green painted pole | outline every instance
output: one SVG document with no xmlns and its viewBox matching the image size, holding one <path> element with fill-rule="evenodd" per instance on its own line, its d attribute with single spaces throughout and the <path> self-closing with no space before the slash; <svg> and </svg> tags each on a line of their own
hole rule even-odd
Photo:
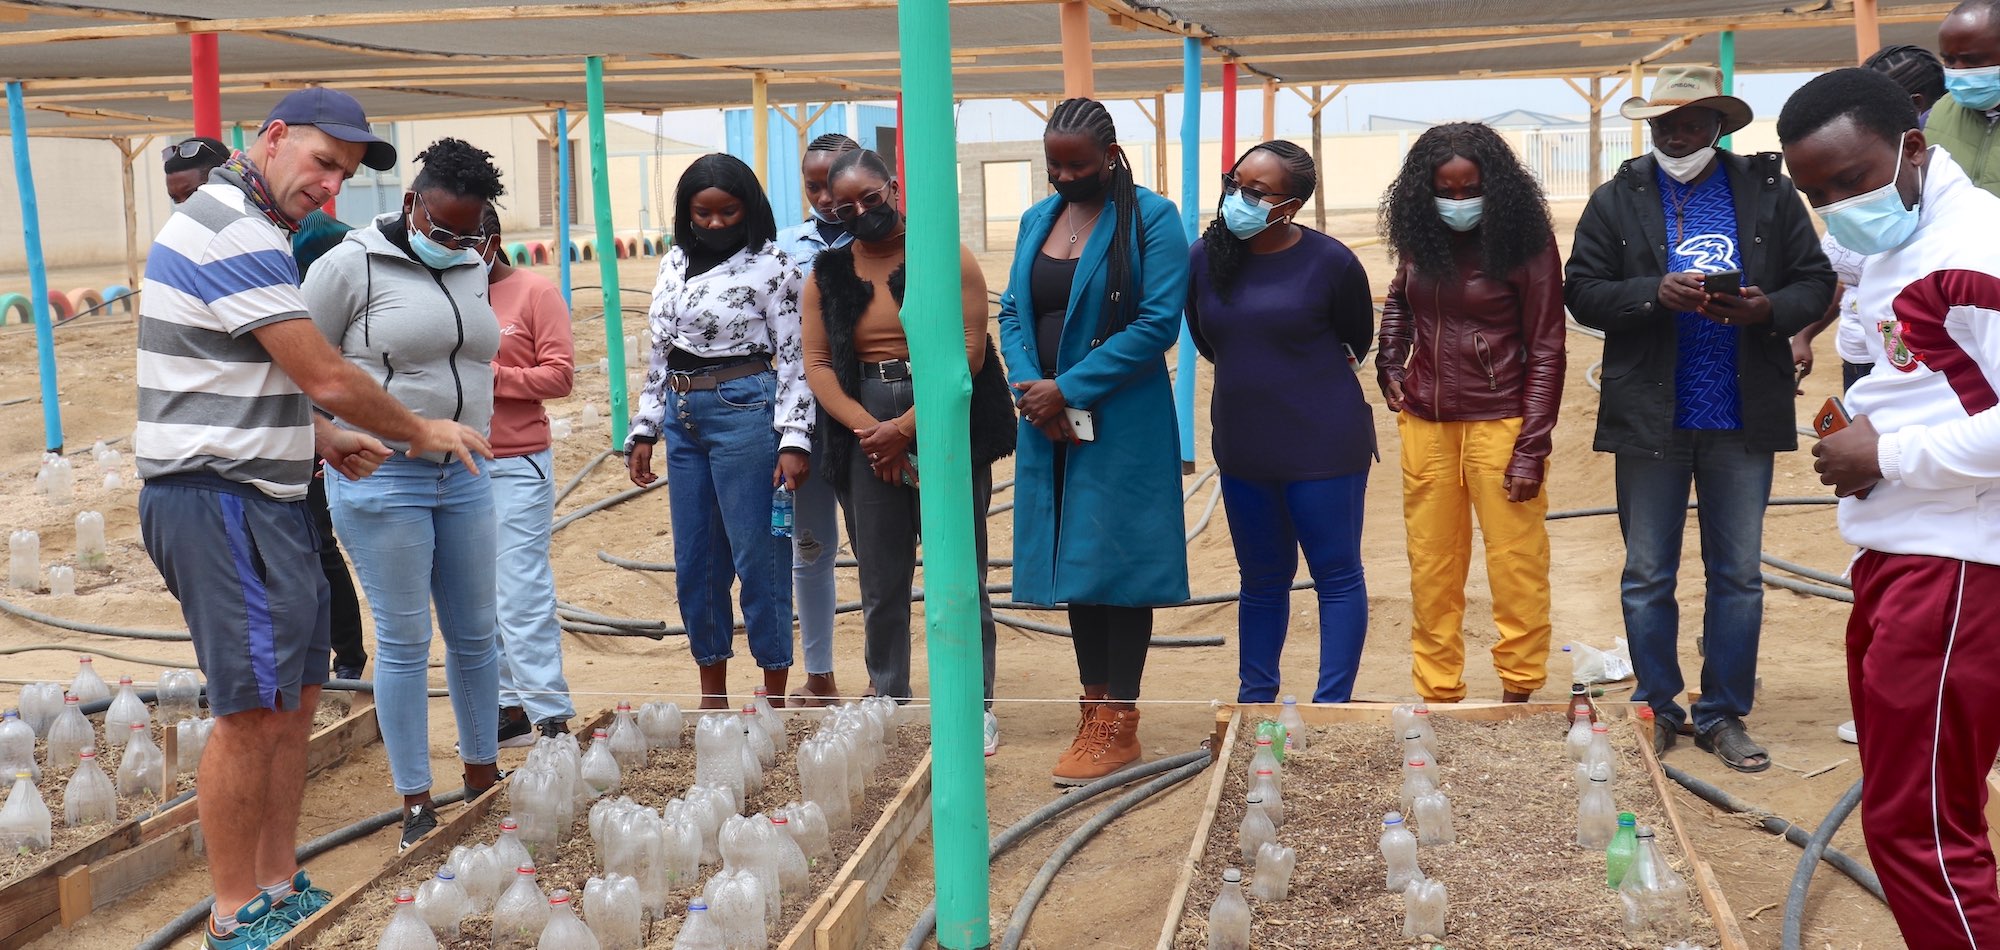
<svg viewBox="0 0 2000 950">
<path fill-rule="evenodd" d="M 608 365 L 609 407 L 613 450 L 622 450 L 626 439 L 629 416 L 621 298 L 610 190 L 604 108 L 603 61 L 599 55 L 587 58 L 587 89 L 588 127 L 597 253 L 600 269 Z M 557 252 L 567 254 L 567 248 Z"/>
<path fill-rule="evenodd" d="M 244 146 L 244 133 L 242 124 L 234 124 L 231 129 L 232 135 L 232 140 L 231 147 L 237 151 L 241 151 Z"/>
<path fill-rule="evenodd" d="M 1722 86 L 1721 90 L 1724 95 L 1734 95 L 1734 82 L 1736 70 L 1736 37 L 1734 31 L 1723 31 L 1719 37 L 1719 64 Z M 1732 136 L 1723 136 L 1719 141 L 1719 147 L 1724 150 L 1730 150 Z"/>
<path fill-rule="evenodd" d="M 922 457 L 927 642 L 932 724 L 932 832 L 939 946 L 955 950 L 987 947 L 990 943 L 988 855 L 989 835 L 983 750 L 983 668 L 974 537 L 969 421 L 971 385 L 962 335 L 957 168 L 948 0 L 899 0 L 899 14 L 908 202 L 907 283 L 903 314 L 913 364 L 918 433 Z"/>
</svg>

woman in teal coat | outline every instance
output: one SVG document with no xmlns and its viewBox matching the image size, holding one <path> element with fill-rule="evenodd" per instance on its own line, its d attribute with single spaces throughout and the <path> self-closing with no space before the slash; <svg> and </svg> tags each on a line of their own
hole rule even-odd
<svg viewBox="0 0 2000 950">
<path fill-rule="evenodd" d="M 999 321 L 1009 380 L 1016 390 L 1023 421 L 1016 466 L 1013 595 L 1019 602 L 1068 605 L 1083 696 L 1078 736 L 1052 772 L 1057 785 L 1085 785 L 1139 759 L 1137 699 L 1155 608 L 1188 599 L 1178 428 L 1164 353 L 1177 340 L 1189 277 L 1187 243 L 1174 203 L 1136 186 L 1104 105 L 1082 98 L 1063 101 L 1051 114 L 1044 139 L 1049 179 L 1057 193 L 1025 213 Z"/>
</svg>

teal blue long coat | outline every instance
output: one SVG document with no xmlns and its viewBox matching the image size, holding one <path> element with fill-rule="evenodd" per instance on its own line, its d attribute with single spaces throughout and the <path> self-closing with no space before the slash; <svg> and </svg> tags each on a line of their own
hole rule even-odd
<svg viewBox="0 0 2000 950">
<path fill-rule="evenodd" d="M 1174 203 L 1142 188 L 1138 190 L 1139 232 L 1134 246 L 1138 313 L 1133 323 L 1092 348 L 1105 308 L 1111 239 L 1115 228 L 1128 227 L 1108 201 L 1080 256 L 1061 338 L 1056 380 L 1069 406 L 1092 411 L 1097 441 L 1069 447 L 1060 502 L 1054 480 L 1057 445 L 1022 421 L 1016 461 L 1013 597 L 1021 602 L 1156 606 L 1186 601 L 1189 593 L 1178 430 L 1165 353 L 1178 339 L 1189 280 L 1188 245 Z M 1053 195 L 1024 214 L 999 319 L 1001 342 L 1010 384 L 1041 379 L 1029 269 L 1067 203 Z"/>
</svg>

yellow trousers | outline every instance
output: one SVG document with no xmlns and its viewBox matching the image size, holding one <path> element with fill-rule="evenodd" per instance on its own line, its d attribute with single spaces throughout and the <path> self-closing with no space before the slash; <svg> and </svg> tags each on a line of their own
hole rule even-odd
<svg viewBox="0 0 2000 950">
<path fill-rule="evenodd" d="M 1519 418 L 1463 422 L 1432 422 L 1405 412 L 1398 415 L 1412 602 L 1413 683 L 1425 701 L 1454 702 L 1465 698 L 1463 625 L 1474 512 L 1483 535 L 1498 641 L 1490 653 L 1505 690 L 1526 693 L 1545 686 L 1551 635 L 1549 574 L 1551 554 L 1545 520 L 1548 508 L 1546 490 L 1527 503 L 1510 502 L 1503 481 L 1522 422 Z"/>
</svg>

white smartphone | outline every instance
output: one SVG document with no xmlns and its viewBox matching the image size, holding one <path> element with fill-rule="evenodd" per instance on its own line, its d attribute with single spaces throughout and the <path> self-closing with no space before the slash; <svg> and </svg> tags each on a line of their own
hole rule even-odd
<svg viewBox="0 0 2000 950">
<path fill-rule="evenodd" d="M 1065 413 L 1068 421 L 1078 440 L 1082 442 L 1095 442 L 1094 423 L 1094 416 L 1090 411 L 1065 406 Z"/>
</svg>

